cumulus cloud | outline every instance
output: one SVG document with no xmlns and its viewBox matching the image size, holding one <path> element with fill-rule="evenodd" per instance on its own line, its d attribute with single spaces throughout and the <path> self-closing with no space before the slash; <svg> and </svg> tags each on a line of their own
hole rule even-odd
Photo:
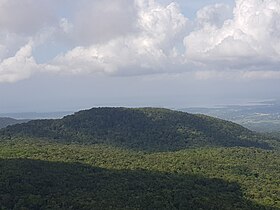
<svg viewBox="0 0 280 210">
<path fill-rule="evenodd" d="M 24 79 L 29 78 L 32 74 L 40 69 L 34 58 L 33 51 L 34 47 L 45 42 L 46 33 L 55 23 L 53 11 L 54 2 L 45 0 L 40 1 L 24 0 L 19 1 L 15 0 L 0 0 L 0 82 L 15 82 Z"/>
<path fill-rule="evenodd" d="M 14 33 L 4 32 L 0 30 L 0 60 L 9 57 L 13 55 L 18 51 L 19 47 L 25 45 L 28 41 L 29 40 L 25 37 L 23 37 Z"/>
<path fill-rule="evenodd" d="M 30 42 L 24 46 L 12 57 L 7 58 L 3 60 L 0 64 L 0 82 L 13 82 L 24 79 L 30 77 L 31 73 L 35 71 L 38 67 L 32 55 L 32 43 Z"/>
<path fill-rule="evenodd" d="M 156 0 L 115 0 L 114 2 L 107 0 L 102 1 L 92 0 L 71 1 L 61 0 L 67 4 L 66 12 L 63 4 L 53 0 L 43 0 L 39 2 L 34 0 L 0 0 L 0 82 L 15 81 L 29 77 L 33 72 L 44 71 L 62 74 L 85 74 L 92 73 L 114 75 L 131 75 L 165 73 L 173 73 L 193 71 L 198 79 L 208 79 L 214 77 L 230 78 L 234 75 L 239 78 L 252 79 L 279 77 L 280 55 L 280 2 L 276 0 L 236 0 L 235 8 L 222 4 L 210 5 L 200 9 L 193 20 L 188 19 L 180 10 L 180 5 L 174 2 L 168 3 L 160 3 Z M 53 58 L 40 65 L 36 63 L 36 48 L 42 45 L 47 46 L 49 42 L 58 48 L 52 51 L 59 51 Z M 29 44 L 31 39 L 33 45 Z"/>
<path fill-rule="evenodd" d="M 206 6 L 198 11 L 197 14 L 197 22 L 199 27 L 205 27 L 209 26 L 222 27 L 225 21 L 231 18 L 232 18 L 232 9 L 229 5 L 223 4 L 214 4 L 216 5 L 212 5 Z"/>
<path fill-rule="evenodd" d="M 48 70 L 66 73 L 78 73 L 101 72 L 112 74 L 122 74 L 131 75 L 166 71 L 169 64 L 173 63 L 177 65 L 180 56 L 177 48 L 179 37 L 183 38 L 183 33 L 186 28 L 188 20 L 180 13 L 179 6 L 174 3 L 164 6 L 152 1 L 137 0 L 134 6 L 139 10 L 136 15 L 135 32 L 114 38 L 105 43 L 95 44 L 88 47 L 77 47 L 66 53 L 55 58 L 46 68 Z"/>
<path fill-rule="evenodd" d="M 280 32 L 279 28 L 280 18 L 280 2 L 276 0 L 236 0 L 236 6 L 233 11 L 233 18 L 225 20 L 221 27 L 210 23 L 202 26 L 185 37 L 184 42 L 186 49 L 185 55 L 187 59 L 191 59 L 217 70 L 221 70 L 221 68 L 236 69 L 240 69 L 241 68 L 249 70 L 255 69 L 266 70 L 263 68 L 274 68 L 279 65 L 280 41 Z M 202 9 L 202 14 L 210 14 L 209 20 L 211 18 L 211 14 L 217 7 L 213 6 Z"/>
</svg>

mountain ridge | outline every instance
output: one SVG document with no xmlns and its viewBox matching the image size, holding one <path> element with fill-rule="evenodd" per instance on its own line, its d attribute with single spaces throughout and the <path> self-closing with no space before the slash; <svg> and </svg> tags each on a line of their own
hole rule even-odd
<svg viewBox="0 0 280 210">
<path fill-rule="evenodd" d="M 75 114 L 66 116 L 61 119 L 51 120 L 35 120 L 22 124 L 10 126 L 0 131 L 2 138 L 24 137 L 39 138 L 45 138 L 52 141 L 58 141 L 68 143 L 95 144 L 107 144 L 140 150 L 155 150 L 159 151 L 178 150 L 190 147 L 209 146 L 216 146 L 233 147 L 237 146 L 246 147 L 254 147 L 266 149 L 271 148 L 268 144 L 259 140 L 260 136 L 253 132 L 237 124 L 204 115 L 197 115 L 161 108 L 115 108 L 102 107 L 98 108 L 94 108 L 77 112 Z"/>
<path fill-rule="evenodd" d="M 0 129 L 3 128 L 4 128 L 10 125 L 18 124 L 28 122 L 28 120 L 20 120 L 8 117 L 0 117 Z"/>
</svg>

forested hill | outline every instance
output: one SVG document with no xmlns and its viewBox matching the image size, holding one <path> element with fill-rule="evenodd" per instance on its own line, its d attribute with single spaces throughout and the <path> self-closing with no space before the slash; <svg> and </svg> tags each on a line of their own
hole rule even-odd
<svg viewBox="0 0 280 210">
<path fill-rule="evenodd" d="M 1 139 L 10 139 L 16 137 L 22 137 L 41 138 L 49 140 L 69 143 L 70 142 L 85 144 L 105 144 L 140 150 L 164 151 L 181 149 L 189 147 L 211 146 L 232 147 L 238 146 L 247 147 L 255 147 L 269 149 L 270 147 L 266 142 L 262 141 L 262 137 L 243 127 L 234 123 L 202 115 L 195 115 L 166 109 L 154 108 L 137 108 L 133 109 L 127 108 L 94 108 L 89 110 L 81 111 L 57 120 L 35 120 L 27 123 L 10 126 L 0 131 Z"/>
<path fill-rule="evenodd" d="M 0 117 L 0 129 L 3 128 L 8 127 L 6 126 L 22 123 L 29 121 L 27 120 L 17 120 L 12 118 L 4 117 Z"/>
</svg>

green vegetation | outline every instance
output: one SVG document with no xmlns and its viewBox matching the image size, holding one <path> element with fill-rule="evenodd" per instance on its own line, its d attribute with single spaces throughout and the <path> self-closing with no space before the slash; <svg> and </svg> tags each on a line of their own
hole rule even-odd
<svg viewBox="0 0 280 210">
<path fill-rule="evenodd" d="M 267 133 L 266 134 L 269 138 L 272 137 L 280 139 L 280 130 L 279 132 L 275 132 Z"/>
<path fill-rule="evenodd" d="M 3 128 L 7 127 L 7 126 L 16 124 L 23 123 L 27 122 L 29 120 L 17 120 L 12 118 L 0 117 L 0 129 Z"/>
<path fill-rule="evenodd" d="M 20 140 L 0 144 L 0 209 L 211 209 L 215 210 L 224 209 L 280 209 L 280 172 L 279 168 L 280 160 L 280 154 L 276 152 L 250 148 L 219 148 L 189 149 L 176 152 L 165 152 L 153 153 L 137 152 L 100 145 L 87 146 L 83 145 L 63 145 L 30 140 L 25 142 Z"/>
<path fill-rule="evenodd" d="M 46 138 L 52 141 L 71 143 L 94 144 L 105 144 L 138 150 L 159 151 L 164 151 L 177 150 L 191 147 L 212 146 L 232 147 L 237 146 L 270 149 L 270 145 L 264 141 L 263 137 L 252 132 L 237 124 L 202 115 L 194 115 L 186 113 L 164 109 L 148 108 L 137 109 L 117 108 L 92 108 L 94 109 L 79 112 L 59 120 L 37 120 L 22 124 L 8 127 L 0 132 L 3 138 L 9 139 L 15 136 L 42 138 Z"/>
<path fill-rule="evenodd" d="M 141 109 L 109 108 L 101 108 L 82 111 L 59 120 L 38 120 L 19 125 L 10 126 L 0 131 L 0 210 L 20 209 L 24 210 L 51 209 L 98 209 L 149 209 L 168 209 L 233 210 L 280 210 L 280 162 L 279 141 L 274 137 L 258 135 L 236 124 L 202 115 L 194 115 L 162 109 L 145 108 Z"/>
</svg>

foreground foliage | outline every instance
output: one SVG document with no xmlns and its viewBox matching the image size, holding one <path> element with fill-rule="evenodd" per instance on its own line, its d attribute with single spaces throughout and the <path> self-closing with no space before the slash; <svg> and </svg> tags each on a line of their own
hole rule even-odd
<svg viewBox="0 0 280 210">
<path fill-rule="evenodd" d="M 153 153 L 139 152 L 102 145 L 95 145 L 87 146 L 81 145 L 50 143 L 44 141 L 17 139 L 17 140 L 0 143 L 0 209 L 211 209 L 215 210 L 224 209 L 280 209 L 280 152 L 249 148 L 216 148 L 190 149 L 173 152 L 161 152 Z"/>
</svg>

